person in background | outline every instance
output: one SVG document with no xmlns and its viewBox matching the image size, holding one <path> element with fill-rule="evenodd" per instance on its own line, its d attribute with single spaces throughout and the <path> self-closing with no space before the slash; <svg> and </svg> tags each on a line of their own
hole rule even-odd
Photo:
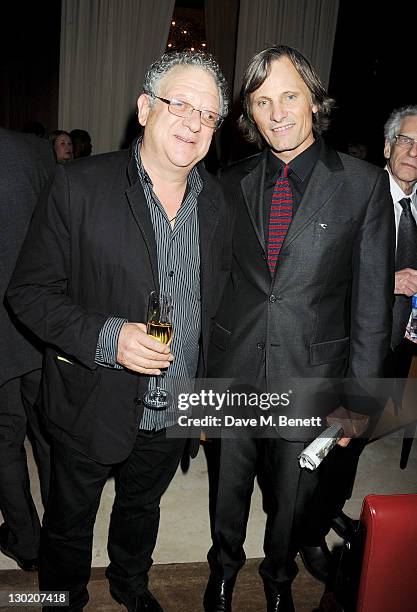
<svg viewBox="0 0 417 612">
<path fill-rule="evenodd" d="M 381 376 L 390 341 L 393 282 L 394 227 L 387 174 L 381 169 L 331 149 L 319 135 L 327 126 L 332 103 L 311 63 L 297 50 L 281 45 L 265 49 L 252 58 L 246 70 L 241 91 L 243 106 L 240 125 L 248 139 L 263 149 L 261 153 L 231 165 L 221 173 L 226 196 L 237 203 L 236 224 L 231 238 L 233 250 L 232 272 L 213 321 L 207 376 L 256 382 L 257 388 L 270 390 L 275 378 L 339 379 Z M 275 438 L 222 438 L 212 545 L 208 555 L 211 572 L 204 598 L 205 612 L 230 612 L 236 575 L 245 562 L 244 543 L 254 478 L 261 473 L 268 495 L 266 531 L 264 541 L 265 556 L 259 570 L 263 580 L 268 612 L 294 612 L 291 584 L 297 573 L 295 557 L 302 544 L 305 557 L 314 565 L 321 546 L 314 533 L 303 533 L 306 516 L 319 474 L 301 469 L 297 458 L 306 445 L 301 431 L 279 428 Z M 348 445 L 349 439 L 341 439 L 340 445 Z"/>
<path fill-rule="evenodd" d="M 39 344 L 32 335 L 18 323 L 2 299 L 8 285 L 36 203 L 53 175 L 56 165 L 48 143 L 35 136 L 17 133 L 0 128 L 0 234 L 1 254 L 0 277 L 0 458 L 0 508 L 4 522 L 0 527 L 0 552 L 15 560 L 22 569 L 29 571 L 37 569 L 40 532 L 40 522 L 31 494 L 24 442 L 26 434 L 30 435 L 35 458 L 39 472 L 42 502 L 46 505 L 49 490 L 50 466 L 49 446 L 40 419 L 39 408 L 36 404 L 39 392 L 42 362 L 42 355 Z"/>
<path fill-rule="evenodd" d="M 86 130 L 79 129 L 75 129 L 70 132 L 70 136 L 72 140 L 73 148 L 73 158 L 87 157 L 91 155 L 92 149 L 91 138 L 89 134 Z"/>
<path fill-rule="evenodd" d="M 348 154 L 359 159 L 366 160 L 368 155 L 368 145 L 364 142 L 357 140 L 353 139 L 348 142 L 347 149 Z"/>
<path fill-rule="evenodd" d="M 73 146 L 70 134 L 63 130 L 56 130 L 50 134 L 49 139 L 54 151 L 56 161 L 59 163 L 64 163 L 69 160 L 73 159 Z"/>
<path fill-rule="evenodd" d="M 389 174 L 391 195 L 393 200 L 396 225 L 396 247 L 395 298 L 393 314 L 393 329 L 390 354 L 386 366 L 386 376 L 398 379 L 394 400 L 398 413 L 401 409 L 401 405 L 406 379 L 408 375 L 413 357 L 417 356 L 417 343 L 411 341 L 408 328 L 411 314 L 412 296 L 417 294 L 417 105 L 409 105 L 395 110 L 391 113 L 384 127 L 385 144 L 384 155 L 387 161 L 386 168 Z M 408 458 L 416 431 L 416 424 L 412 423 L 405 428 L 400 466 L 404 468 L 407 464 Z"/>
<path fill-rule="evenodd" d="M 46 139 L 46 130 L 44 125 L 40 121 L 32 120 L 34 121 L 29 121 L 25 123 L 23 127 L 22 132 L 28 134 L 32 134 L 42 139 Z"/>
<path fill-rule="evenodd" d="M 222 284 L 229 274 L 231 215 L 219 183 L 200 163 L 207 153 L 214 133 L 228 109 L 226 83 L 218 65 L 209 54 L 184 52 L 165 55 L 149 67 L 138 102 L 138 119 L 144 134 L 129 149 L 90 157 L 59 167 L 48 200 L 36 211 L 8 291 L 8 300 L 19 319 L 47 345 L 44 370 L 45 414 L 53 442 L 53 474 L 49 504 L 44 515 L 39 576 L 40 590 L 69 591 L 69 610 L 79 612 L 87 604 L 94 523 L 103 487 L 110 473 L 115 477 L 116 492 L 110 523 L 108 545 L 110 564 L 106 572 L 112 596 L 131 612 L 162 612 L 162 607 L 148 589 L 148 576 L 159 525 L 160 501 L 179 465 L 186 439 L 178 433 L 175 404 L 163 411 L 144 404 L 144 394 L 155 387 L 155 377 L 168 367 L 164 383 L 205 374 L 211 316 L 216 311 Z M 158 288 L 171 294 L 173 302 L 173 338 L 170 346 L 145 333 L 149 294 Z"/>
<path fill-rule="evenodd" d="M 390 359 L 393 368 L 399 367 L 392 376 L 403 377 L 407 376 L 413 354 L 415 354 L 416 346 L 404 338 L 411 311 L 411 296 L 417 293 L 417 134 L 417 105 L 409 105 L 393 111 L 386 123 L 384 129 L 385 142 L 384 155 L 387 161 L 386 169 L 389 175 L 391 195 L 393 200 L 397 234 L 396 266 L 395 279 L 395 296 L 392 345 L 393 354 Z"/>
</svg>

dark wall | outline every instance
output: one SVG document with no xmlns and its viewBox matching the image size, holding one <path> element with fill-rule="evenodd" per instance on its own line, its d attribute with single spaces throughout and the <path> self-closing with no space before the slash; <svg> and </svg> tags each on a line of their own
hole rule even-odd
<svg viewBox="0 0 417 612">
<path fill-rule="evenodd" d="M 349 138 L 366 141 L 370 146 L 370 160 L 382 164 L 383 125 L 392 109 L 401 105 L 417 103 L 417 88 L 415 74 L 416 56 L 414 26 L 416 13 L 415 2 L 400 3 L 391 7 L 390 12 L 384 12 L 380 5 L 364 0 L 340 0 L 340 6 L 329 91 L 336 100 L 337 106 L 329 138 L 338 148 L 344 149 Z M 7 1 L 1 4 L 0 19 L 0 125 L 20 131 L 26 122 L 36 120 L 42 122 L 48 131 L 61 127 L 57 125 L 58 101 L 60 20 L 61 0 L 45 0 L 23 3 Z M 177 4 L 201 8 L 204 0 L 178 0 Z M 239 157 L 244 153 L 237 146 Z M 224 130 L 227 141 L 231 137 Z"/>
<path fill-rule="evenodd" d="M 416 2 L 402 2 L 391 4 L 388 10 L 384 11 L 381 4 L 368 2 L 364 0 L 340 0 L 339 15 L 329 88 L 330 95 L 336 99 L 337 106 L 330 135 L 331 140 L 340 148 L 344 148 L 350 138 L 367 142 L 370 147 L 369 160 L 383 165 L 383 126 L 389 114 L 393 109 L 403 105 L 417 103 L 416 58 L 415 34 L 413 29 L 416 22 Z"/>
<path fill-rule="evenodd" d="M 39 120 L 49 132 L 57 128 L 60 36 L 60 22 L 61 4 L 60 0 L 44 0 L 33 2 L 2 2 L 0 17 L 1 22 L 0 31 L 0 126 L 19 131 L 29 121 Z"/>
</svg>

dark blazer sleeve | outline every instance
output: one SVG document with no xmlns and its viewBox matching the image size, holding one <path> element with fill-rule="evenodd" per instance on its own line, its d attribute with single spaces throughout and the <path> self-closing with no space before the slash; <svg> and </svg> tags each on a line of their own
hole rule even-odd
<svg viewBox="0 0 417 612">
<path fill-rule="evenodd" d="M 394 284 L 395 236 L 395 225 L 392 200 L 390 195 L 388 175 L 382 170 L 377 176 L 353 249 L 352 271 L 353 276 L 351 302 L 350 359 L 348 376 L 357 377 L 383 377 L 383 364 L 389 350 Z M 379 300 L 375 301 L 375 295 L 381 296 Z"/>
<path fill-rule="evenodd" d="M 41 194 L 50 184 L 56 165 L 50 145 L 35 136 L 14 132 L 0 128 L 0 339 L 0 386 L 5 382 L 42 367 L 42 355 L 36 339 L 20 326 L 11 313 L 4 299 L 5 292 L 9 283 L 35 207 Z"/>
<path fill-rule="evenodd" d="M 59 167 L 57 171 L 49 194 L 39 202 L 31 223 L 7 292 L 7 298 L 17 318 L 44 342 L 57 348 L 92 369 L 97 367 L 94 361 L 98 335 L 108 315 L 103 313 L 86 310 L 74 301 L 71 290 L 71 202 L 69 184 L 64 167 Z"/>
</svg>

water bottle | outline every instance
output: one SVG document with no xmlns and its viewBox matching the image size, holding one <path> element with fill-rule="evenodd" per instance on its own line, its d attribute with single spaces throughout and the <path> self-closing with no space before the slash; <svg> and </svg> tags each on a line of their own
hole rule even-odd
<svg viewBox="0 0 417 612">
<path fill-rule="evenodd" d="M 417 342 L 417 294 L 415 294 L 412 298 L 412 309 L 410 323 L 410 339 L 415 342 Z"/>
</svg>

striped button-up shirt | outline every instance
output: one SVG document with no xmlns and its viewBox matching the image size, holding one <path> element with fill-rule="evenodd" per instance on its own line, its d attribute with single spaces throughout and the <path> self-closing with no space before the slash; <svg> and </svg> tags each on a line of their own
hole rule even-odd
<svg viewBox="0 0 417 612">
<path fill-rule="evenodd" d="M 136 148 L 136 159 L 139 177 L 150 214 L 157 246 L 158 272 L 160 290 L 171 294 L 173 303 L 173 339 L 170 347 L 174 358 L 163 379 L 159 379 L 159 385 L 171 392 L 174 398 L 173 404 L 166 411 L 157 411 L 145 408 L 139 428 L 149 430 L 156 430 L 175 424 L 178 418 L 175 398 L 178 393 L 187 388 L 187 382 L 195 376 L 198 361 L 201 313 L 200 302 L 200 269 L 199 226 L 197 210 L 197 200 L 203 186 L 202 180 L 195 166 L 189 174 L 186 192 L 172 228 L 165 209 L 154 192 L 152 182 L 141 161 L 140 154 L 140 140 Z M 118 337 L 122 326 L 126 319 L 110 317 L 101 330 L 96 351 L 96 363 L 108 367 L 121 367 L 116 362 Z M 156 385 L 156 377 L 150 377 L 148 388 L 153 389 Z"/>
</svg>

